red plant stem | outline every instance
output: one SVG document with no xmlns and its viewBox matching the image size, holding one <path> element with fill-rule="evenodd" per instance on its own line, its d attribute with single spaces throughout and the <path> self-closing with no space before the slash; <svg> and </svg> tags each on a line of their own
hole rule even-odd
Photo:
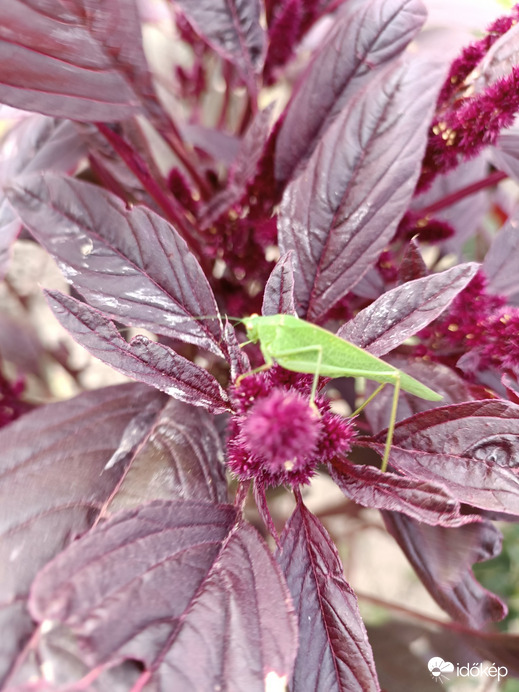
<svg viewBox="0 0 519 692">
<path fill-rule="evenodd" d="M 198 187 L 200 194 L 203 199 L 208 199 L 212 193 L 210 186 L 198 172 L 185 149 L 181 137 L 175 133 L 167 132 L 160 128 L 157 130 L 180 160 L 193 181 Z"/>
<path fill-rule="evenodd" d="M 425 217 L 452 205 L 462 199 L 488 187 L 493 186 L 509 176 L 501 171 L 495 171 L 485 178 L 455 192 L 450 194 L 426 207 L 417 212 Z"/>
<path fill-rule="evenodd" d="M 224 129 L 230 105 L 230 97 L 231 93 L 233 72 L 231 63 L 225 61 L 223 65 L 223 74 L 225 81 L 225 90 L 217 128 L 219 130 Z"/>
<path fill-rule="evenodd" d="M 355 593 L 358 599 L 362 600 L 387 609 L 394 612 L 434 625 L 438 627 L 461 633 L 473 635 L 475 633 L 473 629 L 452 621 L 445 620 L 441 620 L 413 610 L 404 606 L 397 604 L 360 592 L 355 588 Z M 485 634 L 485 632 L 478 631 L 476 634 Z"/>
<path fill-rule="evenodd" d="M 169 114 L 165 112 L 162 108 L 157 112 L 155 108 L 148 108 L 147 110 L 150 121 L 167 144 L 183 165 L 194 183 L 196 184 L 203 199 L 208 199 L 211 195 L 212 191 L 207 181 L 201 176 L 196 167 L 189 152 L 184 145 L 182 134 Z"/>
<path fill-rule="evenodd" d="M 239 136 L 243 136 L 247 129 L 253 115 L 253 102 L 250 93 L 247 94 L 247 99 L 242 116 L 241 121 L 238 128 L 238 132 Z"/>
<path fill-rule="evenodd" d="M 145 162 L 128 144 L 124 139 L 104 123 L 96 123 L 97 128 L 143 185 L 150 195 L 165 213 L 168 220 L 182 232 L 184 238 L 194 252 L 201 258 L 203 257 L 200 245 L 189 228 L 186 219 L 177 210 L 172 201 L 152 176 Z"/>
</svg>

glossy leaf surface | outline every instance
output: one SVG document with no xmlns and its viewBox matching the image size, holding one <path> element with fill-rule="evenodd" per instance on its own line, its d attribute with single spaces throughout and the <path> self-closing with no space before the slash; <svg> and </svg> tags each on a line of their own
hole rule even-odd
<svg viewBox="0 0 519 692">
<path fill-rule="evenodd" d="M 422 26 L 426 16 L 425 8 L 421 0 L 392 0 L 381 3 L 377 0 L 369 0 L 365 2 L 346 2 L 337 14 L 332 27 L 312 61 L 288 105 L 277 137 L 274 174 L 278 182 L 287 182 L 304 163 L 321 141 L 325 132 L 362 86 L 373 77 L 373 71 L 398 56 Z"/>
<path fill-rule="evenodd" d="M 189 501 L 151 503 L 135 510 L 118 515 L 63 553 L 39 575 L 32 590 L 31 609 L 37 619 L 51 618 L 62 622 L 82 641 L 85 660 L 92 666 L 117 655 L 142 661 L 159 690 L 179 688 L 195 689 L 208 680 L 227 680 L 238 689 L 261 689 L 267 674 L 281 676 L 289 674 L 295 651 L 294 622 L 287 591 L 268 551 L 252 528 L 244 525 L 232 528 L 236 520 L 236 511 L 229 505 L 218 506 Z M 100 589 L 96 587 L 100 575 L 108 571 L 112 576 Z M 251 608 L 249 597 L 254 594 L 256 607 Z M 228 639 L 217 636 L 223 630 L 228 631 Z M 236 586 L 231 591 L 226 587 L 229 581 Z"/>
<path fill-rule="evenodd" d="M 0 101 L 21 109 L 37 111 L 49 115 L 84 121 L 106 121 L 111 122 L 132 116 L 141 110 L 140 93 L 142 86 L 149 88 L 147 68 L 141 43 L 140 26 L 136 3 L 132 0 L 71 0 L 65 4 L 59 0 L 47 0 L 44 4 L 30 0 L 13 0 L 3 6 L 0 30 L 0 57 L 3 67 L 0 79 Z"/>
<path fill-rule="evenodd" d="M 135 453 L 139 443 L 152 426 L 164 403 L 164 397 L 148 387 L 132 383 L 84 393 L 73 399 L 41 407 L 0 431 L 0 534 L 0 551 L 3 567 L 0 589 L 0 618 L 5 636 L 0 639 L 0 679 L 4 678 L 34 628 L 26 607 L 26 597 L 31 583 L 38 570 L 73 540 L 87 531 L 99 515 L 117 487 Z M 113 454 L 119 455 L 119 463 L 109 469 L 105 468 Z M 121 449 L 121 440 L 125 435 L 127 443 Z"/>
<path fill-rule="evenodd" d="M 467 285 L 478 270 L 476 262 L 458 265 L 444 272 L 407 282 L 385 293 L 338 330 L 337 335 L 347 340 L 377 356 L 385 355 L 429 324 L 441 314 L 459 292 Z"/>
<path fill-rule="evenodd" d="M 128 343 L 120 335 L 114 324 L 101 313 L 74 299 L 58 292 L 47 292 L 48 302 L 59 321 L 73 336 L 75 340 L 92 354 L 124 374 L 154 387 L 184 402 L 206 407 L 216 413 L 226 410 L 226 396 L 222 388 L 211 374 L 166 346 L 141 335 L 135 337 Z"/>
<path fill-rule="evenodd" d="M 364 625 L 361 619 L 355 595 L 343 577 L 343 569 L 336 549 L 321 523 L 300 503 L 293 513 L 281 537 L 278 559 L 293 597 L 299 624 L 299 650 L 291 683 L 293 689 L 310 689 L 322 692 L 380 690 L 372 654 Z"/>
<path fill-rule="evenodd" d="M 488 400 L 457 404 L 418 414 L 396 426 L 389 464 L 410 477 L 441 484 L 448 489 L 450 494 L 461 502 L 485 509 L 512 514 L 519 512 L 519 478 L 516 470 L 519 463 L 518 443 L 519 427 L 519 405 L 502 401 Z"/>
<path fill-rule="evenodd" d="M 426 130 L 423 125 L 424 114 L 431 111 L 436 98 L 438 73 L 434 73 L 425 86 L 419 76 L 424 67 L 418 62 L 408 66 L 404 65 L 390 68 L 371 81 L 370 88 L 361 92 L 327 130 L 302 173 L 286 189 L 280 211 L 278 225 L 280 246 L 283 253 L 293 249 L 301 270 L 296 281 L 296 300 L 300 314 L 316 322 L 351 289 L 375 261 L 391 237 L 410 200 L 415 185 L 426 138 Z"/>
<path fill-rule="evenodd" d="M 264 45 L 264 33 L 260 23 L 261 5 L 259 0 L 202 0 L 195 2 L 188 0 L 175 0 L 175 4 L 179 5 L 201 35 L 206 38 L 211 45 L 234 63 L 247 74 L 247 68 L 256 70 L 260 69 L 263 57 Z"/>
<path fill-rule="evenodd" d="M 19 179 L 9 192 L 9 198 L 24 222 L 39 241 L 53 254 L 65 276 L 89 302 L 92 306 L 128 324 L 145 327 L 152 331 L 196 344 L 223 356 L 219 341 L 221 334 L 219 319 L 192 320 L 194 316 L 216 317 L 218 309 L 210 286 L 196 259 L 189 250 L 186 243 L 170 224 L 152 211 L 141 207 L 128 210 L 118 198 L 91 185 L 78 181 L 48 174 Z"/>
<path fill-rule="evenodd" d="M 294 253 L 290 252 L 278 261 L 269 278 L 265 287 L 262 312 L 263 315 L 289 314 L 296 315 L 294 296 L 294 270 L 292 257 Z"/>
</svg>

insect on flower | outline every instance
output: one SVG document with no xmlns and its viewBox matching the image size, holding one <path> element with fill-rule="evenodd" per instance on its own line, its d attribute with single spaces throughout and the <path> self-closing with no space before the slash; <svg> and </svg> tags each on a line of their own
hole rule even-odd
<svg viewBox="0 0 519 692">
<path fill-rule="evenodd" d="M 271 368 L 274 362 L 283 368 L 295 372 L 314 375 L 310 397 L 310 405 L 315 408 L 315 398 L 320 375 L 335 378 L 344 376 L 363 377 L 380 383 L 380 387 L 352 414 L 358 414 L 388 383 L 394 385 L 394 392 L 386 441 L 381 469 L 386 471 L 394 429 L 400 388 L 425 400 L 438 401 L 443 397 L 412 377 L 362 349 L 324 329 L 292 315 L 279 314 L 270 316 L 252 315 L 241 320 L 244 325 L 249 339 L 248 343 L 258 343 L 266 364 L 238 377 L 237 384 L 246 376 Z"/>
</svg>

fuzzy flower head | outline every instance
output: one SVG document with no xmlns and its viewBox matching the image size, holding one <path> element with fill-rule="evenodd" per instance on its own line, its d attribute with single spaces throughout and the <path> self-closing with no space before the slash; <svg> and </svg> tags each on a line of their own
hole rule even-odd
<svg viewBox="0 0 519 692">
<path fill-rule="evenodd" d="M 317 398 L 315 407 L 310 405 L 311 377 L 289 372 L 277 367 L 267 372 L 245 377 L 233 392 L 233 401 L 236 413 L 231 422 L 228 444 L 228 461 L 230 469 L 240 480 L 256 479 L 263 484 L 272 486 L 286 484 L 294 486 L 307 483 L 313 475 L 318 464 L 330 461 L 338 454 L 345 454 L 350 450 L 354 432 L 351 421 L 330 412 L 328 402 L 322 397 Z"/>
</svg>

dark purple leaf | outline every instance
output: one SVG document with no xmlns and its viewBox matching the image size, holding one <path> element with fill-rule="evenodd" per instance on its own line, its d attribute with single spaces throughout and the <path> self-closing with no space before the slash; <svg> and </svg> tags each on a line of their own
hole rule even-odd
<svg viewBox="0 0 519 692">
<path fill-rule="evenodd" d="M 214 689 L 224 681 L 230 689 L 261 691 L 271 686 L 275 688 L 291 675 L 297 649 L 297 634 L 296 619 L 289 593 L 281 573 L 268 548 L 251 526 L 242 525 L 230 537 L 191 609 L 182 629 L 158 672 L 165 689 Z M 204 648 L 200 649 L 200 634 L 203 630 L 207 637 Z"/>
<path fill-rule="evenodd" d="M 419 244 L 417 238 L 412 238 L 406 250 L 400 266 L 398 270 L 398 279 L 400 284 L 427 276 L 428 272 L 427 267 L 423 259 L 419 249 Z"/>
<path fill-rule="evenodd" d="M 485 626 L 489 621 L 500 620 L 505 616 L 506 610 L 502 601 L 482 587 L 476 580 L 471 569 L 474 563 L 490 559 L 498 555 L 501 549 L 501 533 L 490 521 L 482 521 L 455 528 L 433 527 L 421 524 L 400 514 L 383 512 L 383 516 L 388 529 L 400 546 L 419 577 L 438 604 L 457 621 L 476 628 Z"/>
<path fill-rule="evenodd" d="M 228 499 L 228 494 L 222 445 L 212 416 L 202 409 L 171 399 L 160 414 L 143 448 L 136 454 L 128 471 L 109 508 L 111 513 L 153 500 L 188 499 L 215 503 L 225 503 Z M 120 461 L 113 455 L 111 465 Z"/>
<path fill-rule="evenodd" d="M 192 343 L 223 357 L 220 344 L 221 330 L 215 298 L 202 269 L 182 238 L 169 223 L 149 209 L 138 207 L 128 210 L 119 198 L 92 185 L 53 174 L 29 176 L 19 179 L 9 192 L 9 198 L 25 223 L 37 239 L 56 259 L 65 276 L 92 305 L 126 324 L 144 327 L 154 332 Z M 191 318 L 208 317 L 203 320 Z"/>
<path fill-rule="evenodd" d="M 507 296 L 512 296 L 519 291 L 519 279 L 517 269 L 519 258 L 519 219 L 512 217 L 499 231 L 495 237 L 482 265 L 482 269 L 489 281 L 488 287 L 490 292 Z"/>
<path fill-rule="evenodd" d="M 478 62 L 477 69 L 467 79 L 467 85 L 470 89 L 472 93 L 479 93 L 485 90 L 489 85 L 493 84 L 498 80 L 510 75 L 513 66 L 517 65 L 517 57 L 519 53 L 519 27 L 512 25 L 512 27 L 496 40 L 490 48 L 485 53 L 484 57 Z"/>
<path fill-rule="evenodd" d="M 259 0 L 198 0 L 194 2 L 190 0 L 173 0 L 175 4 L 182 8 L 189 20 L 197 30 L 211 45 L 218 52 L 235 64 L 244 74 L 247 79 L 251 78 L 250 70 L 258 71 L 261 69 L 264 56 L 265 35 L 260 23 L 261 7 Z"/>
<path fill-rule="evenodd" d="M 275 179 L 280 182 L 288 182 L 320 143 L 326 130 L 349 103 L 357 91 L 373 78 L 373 70 L 397 57 L 418 32 L 426 18 L 426 11 L 422 0 L 389 0 L 382 3 L 378 0 L 369 0 L 361 5 L 357 2 L 346 2 L 334 18 L 333 27 L 323 40 L 323 45 L 312 61 L 288 105 L 277 139 L 275 161 Z"/>
<path fill-rule="evenodd" d="M 4 187 L 11 180 L 20 174 L 49 169 L 72 172 L 76 167 L 81 157 L 86 152 L 86 146 L 83 138 L 79 136 L 74 124 L 38 115 L 33 115 L 22 120 L 13 127 L 2 140 L 0 155 L 2 162 L 0 170 L 0 188 Z M 1 189 L 0 194 L 0 279 L 4 275 L 7 268 L 9 251 L 21 228 L 21 223 L 5 199 Z"/>
<path fill-rule="evenodd" d="M 428 482 L 422 479 L 407 478 L 388 472 L 383 472 L 372 466 L 357 465 L 345 460 L 336 459 L 329 467 L 331 477 L 348 498 L 363 506 L 401 512 L 408 516 L 431 525 L 459 526 L 474 519 L 459 515 L 459 504 L 440 483 Z"/>
<path fill-rule="evenodd" d="M 519 179 L 519 134 L 516 128 L 513 127 L 508 130 L 501 132 L 495 146 L 489 148 L 489 157 L 492 164 L 499 170 L 503 171 L 514 180 Z"/>
<path fill-rule="evenodd" d="M 45 351 L 36 331 L 29 322 L 0 313 L 0 350 L 1 358 L 14 364 L 23 373 L 30 373 L 38 376 L 45 377 L 44 357 Z"/>
<path fill-rule="evenodd" d="M 153 502 L 119 515 L 91 532 L 64 552 L 39 574 L 32 589 L 31 612 L 37 620 L 51 619 L 65 624 L 81 642 L 84 660 L 92 666 L 116 658 L 135 658 L 143 663 L 158 689 L 212 689 L 223 679 L 230 689 L 262 689 L 267 675 L 289 676 L 295 654 L 295 622 L 287 590 L 267 547 L 251 527 L 244 525 L 231 529 L 237 518 L 236 510 L 228 505 L 219 506 L 189 501 Z"/>
<path fill-rule="evenodd" d="M 373 656 L 358 608 L 356 596 L 343 577 L 343 569 L 336 548 L 320 522 L 300 503 L 285 527 L 277 555 L 277 560 L 283 571 L 294 602 L 299 624 L 299 648 L 290 689 L 329 692 L 340 691 L 347 692 L 380 690 L 377 678 Z"/>
<path fill-rule="evenodd" d="M 230 167 L 238 154 L 240 147 L 240 140 L 238 136 L 229 133 L 225 131 L 209 128 L 197 123 L 179 122 L 179 128 L 185 142 L 224 165 Z"/>
<path fill-rule="evenodd" d="M 279 260 L 271 273 L 266 285 L 263 298 L 262 315 L 289 314 L 296 315 L 294 297 L 294 279 L 293 252 L 290 251 Z"/>
<path fill-rule="evenodd" d="M 122 373 L 167 393 L 171 396 L 186 403 L 205 407 L 215 413 L 227 410 L 227 398 L 225 392 L 214 377 L 206 370 L 196 365 L 166 346 L 139 335 L 135 337 L 128 343 L 120 335 L 114 324 L 98 311 L 70 297 L 55 291 L 47 291 L 46 295 L 50 306 L 63 327 L 69 331 L 75 340 L 93 355 Z"/>
<path fill-rule="evenodd" d="M 25 603 L 27 592 L 36 572 L 69 543 L 89 529 L 117 487 L 143 434 L 150 429 L 165 400 L 154 390 L 139 384 L 131 383 L 84 393 L 71 400 L 46 405 L 0 430 L 0 558 L 3 566 L 0 599 L 0 619 L 3 635 L 0 639 L 0 681 L 4 678 L 33 628 Z M 105 468 L 111 457 L 119 452 L 121 462 L 109 469 Z M 126 435 L 124 458 L 121 452 L 121 440 Z"/>
<path fill-rule="evenodd" d="M 337 335 L 347 340 L 377 356 L 385 355 L 436 319 L 467 284 L 477 272 L 479 265 L 475 263 L 468 263 L 458 265 L 443 272 L 405 283 L 387 292 L 360 312 L 351 320 L 338 330 Z"/>
<path fill-rule="evenodd" d="M 375 300 L 383 294 L 386 289 L 385 282 L 380 272 L 374 266 L 368 270 L 356 284 L 352 292 L 357 296 L 371 300 Z"/>
<path fill-rule="evenodd" d="M 39 574 L 33 586 L 31 600 L 31 611 L 37 622 L 47 618 L 67 624 L 84 640 L 87 661 L 94 665 L 108 659 L 154 621 L 168 623 L 168 635 L 200 586 L 221 550 L 223 543 L 236 520 L 236 511 L 229 505 L 218 506 L 194 501 L 156 501 L 115 516 L 86 535 L 63 552 Z M 151 664 L 155 652 L 153 640 L 147 640 L 139 659 Z M 111 575 L 109 580 L 100 580 L 102 573 Z"/>
<path fill-rule="evenodd" d="M 519 477 L 517 470 L 519 463 L 519 405 L 498 400 L 485 400 L 452 405 L 420 413 L 396 426 L 389 462 L 392 467 L 411 478 L 440 485 L 448 489 L 450 494 L 461 502 L 483 509 L 519 515 Z M 382 449 L 381 438 L 379 443 L 370 445 Z"/>
<path fill-rule="evenodd" d="M 278 224 L 280 245 L 282 253 L 294 250 L 300 267 L 296 280 L 296 303 L 310 320 L 317 321 L 354 286 L 375 261 L 391 237 L 410 201 L 419 171 L 427 133 L 428 114 L 432 111 L 439 85 L 440 71 L 428 68 L 428 82 L 423 81 L 424 65 L 417 61 L 411 64 L 392 67 L 377 76 L 341 114 L 326 132 L 301 175 L 288 186 L 281 205 Z"/>
<path fill-rule="evenodd" d="M 231 381 L 234 382 L 238 376 L 251 370 L 250 363 L 248 356 L 240 346 L 233 326 L 226 318 L 223 335 L 224 334 L 226 353 L 230 368 Z"/>
<path fill-rule="evenodd" d="M 2 21 L 0 27 L 0 58 L 3 73 L 0 77 L 0 100 L 14 107 L 81 121 L 115 121 L 130 117 L 140 111 L 140 90 L 151 90 L 141 40 L 140 22 L 134 0 L 68 0 L 67 4 L 59 0 L 46 0 L 44 5 L 33 0 L 12 0 L 2 8 Z"/>
</svg>

